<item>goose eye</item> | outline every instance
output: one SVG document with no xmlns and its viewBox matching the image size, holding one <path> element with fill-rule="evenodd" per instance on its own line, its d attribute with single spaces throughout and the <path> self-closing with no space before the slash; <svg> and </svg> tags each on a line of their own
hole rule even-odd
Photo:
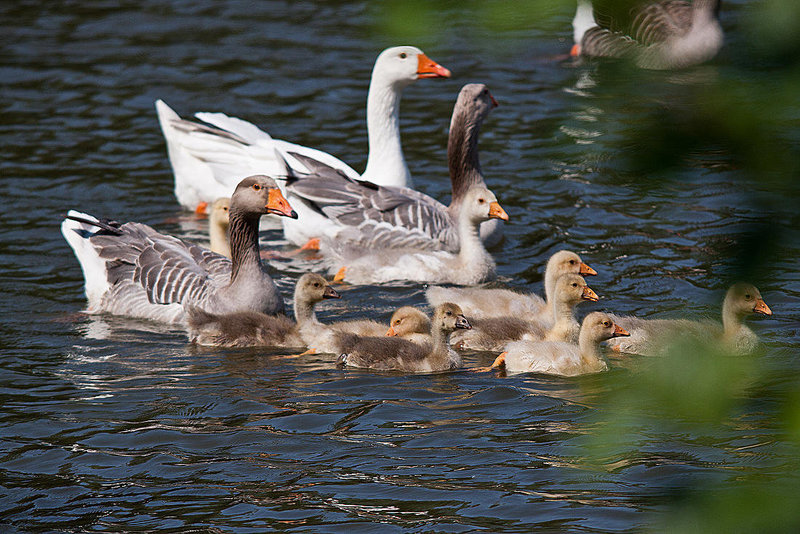
<svg viewBox="0 0 800 534">
<path fill-rule="evenodd" d="M 572 286 L 572 287 L 576 287 L 578 286 L 577 283 L 573 283 Z"/>
<path fill-rule="evenodd" d="M 401 59 L 405 59 L 407 56 L 408 55 L 404 52 L 402 53 L 400 53 L 399 56 Z"/>
<path fill-rule="evenodd" d="M 569 262 L 572 266 L 573 265 L 575 264 L 575 260 L 569 260 Z"/>
<path fill-rule="evenodd" d="M 606 327 L 610 327 L 610 323 L 608 321 L 604 321 L 603 324 Z"/>
<path fill-rule="evenodd" d="M 223 207 L 223 211 L 227 211 L 226 212 L 230 209 L 227 207 Z"/>
<path fill-rule="evenodd" d="M 253 184 L 253 189 L 257 191 L 261 190 L 261 185 L 259 184 Z"/>
<path fill-rule="evenodd" d="M 746 300 L 751 300 L 752 298 L 753 297 L 749 294 L 746 294 L 745 297 Z"/>
<path fill-rule="evenodd" d="M 314 287 L 318 287 L 316 288 L 320 287 L 320 284 L 319 283 L 314 283 Z"/>
<path fill-rule="evenodd" d="M 448 316 L 452 316 L 452 312 L 451 311 L 447 311 L 446 314 Z"/>
<path fill-rule="evenodd" d="M 485 203 L 485 199 L 481 198 L 479 198 L 478 202 L 481 204 Z"/>
</svg>

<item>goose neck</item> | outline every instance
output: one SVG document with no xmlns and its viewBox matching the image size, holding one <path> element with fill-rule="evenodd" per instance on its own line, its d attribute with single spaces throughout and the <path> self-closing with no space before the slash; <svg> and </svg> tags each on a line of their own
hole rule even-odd
<svg viewBox="0 0 800 534">
<path fill-rule="evenodd" d="M 460 204 L 467 190 L 476 185 L 485 185 L 480 166 L 478 148 L 478 139 L 483 119 L 463 112 L 453 115 L 451 122 L 448 140 L 448 161 L 452 192 L 451 206 Z"/>
<path fill-rule="evenodd" d="M 314 306 L 317 303 L 296 291 L 294 297 L 294 311 L 296 323 L 300 326 L 307 324 L 318 324 L 319 322 L 316 316 Z"/>
<path fill-rule="evenodd" d="M 589 329 L 581 328 L 579 336 L 579 347 L 581 358 L 584 363 L 594 367 L 601 365 L 603 361 L 599 348 L 599 342 Z"/>
<path fill-rule="evenodd" d="M 403 86 L 399 82 L 389 83 L 381 77 L 379 73 L 373 73 L 367 101 L 367 125 L 369 148 L 369 154 L 366 168 L 361 178 L 377 184 L 387 186 L 407 187 L 411 185 L 411 178 L 403 155 L 399 124 L 399 108 Z"/>
<path fill-rule="evenodd" d="M 260 253 L 258 238 L 258 232 L 260 215 L 247 213 L 238 210 L 230 209 L 230 224 L 229 231 L 232 266 L 231 275 L 231 283 L 235 282 L 241 275 L 255 269 L 261 270 Z"/>
<path fill-rule="evenodd" d="M 459 258 L 463 264 L 471 265 L 489 255 L 480 239 L 479 232 L 480 221 L 473 220 L 466 210 L 461 210 L 459 214 L 458 224 L 459 236 Z"/>
</svg>

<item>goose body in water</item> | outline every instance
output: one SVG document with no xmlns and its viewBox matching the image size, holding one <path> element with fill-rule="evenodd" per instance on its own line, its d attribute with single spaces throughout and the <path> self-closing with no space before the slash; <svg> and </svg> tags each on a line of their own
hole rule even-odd
<svg viewBox="0 0 800 534">
<path fill-rule="evenodd" d="M 475 185 L 485 186 L 478 155 L 478 139 L 482 123 L 497 103 L 484 84 L 467 84 L 461 90 L 453 110 L 448 141 L 448 158 L 452 195 L 449 206 L 413 189 L 394 187 L 377 187 L 373 184 L 355 179 L 326 164 L 298 154 L 292 154 L 313 172 L 306 174 L 295 173 L 288 182 L 287 189 L 302 218 L 308 210 L 312 225 L 303 223 L 301 237 L 293 233 L 297 224 L 285 225 L 287 239 L 299 244 L 311 237 L 326 237 L 349 242 L 364 248 L 400 248 L 411 247 L 456 252 L 459 247 L 458 217 L 468 190 Z M 492 247 L 502 240 L 502 225 L 498 219 L 481 223 L 480 236 L 486 247 Z"/>
<path fill-rule="evenodd" d="M 420 49 L 410 46 L 387 48 L 378 57 L 373 68 L 367 101 L 367 127 L 369 142 L 369 154 L 366 169 L 361 175 L 339 159 L 322 151 L 276 139 L 249 122 L 220 113 L 197 113 L 196 115 L 204 124 L 182 119 L 160 99 L 156 103 L 159 121 L 166 141 L 170 160 L 175 177 L 175 194 L 180 204 L 188 209 L 194 210 L 198 204 L 231 195 L 240 177 L 258 173 L 273 176 L 282 175 L 285 171 L 279 155 L 294 152 L 313 158 L 341 171 L 351 178 L 365 180 L 376 184 L 406 187 L 411 186 L 411 178 L 402 151 L 399 124 L 399 109 L 402 90 L 417 79 L 449 77 L 451 72 L 427 57 Z M 301 165 L 295 170 L 307 172 Z"/>
<path fill-rule="evenodd" d="M 324 239 L 320 250 L 326 256 L 332 272 L 346 282 L 357 284 L 380 283 L 394 281 L 410 281 L 444 283 L 467 285 L 480 283 L 495 278 L 495 263 L 478 236 L 478 228 L 481 222 L 494 218 L 507 220 L 508 216 L 497 201 L 495 195 L 483 186 L 473 186 L 465 195 L 464 203 L 459 214 L 458 226 L 460 237 L 460 248 L 457 254 L 442 250 L 396 249 L 365 249 Z"/>
<path fill-rule="evenodd" d="M 506 289 L 466 288 L 452 288 L 433 286 L 426 291 L 426 298 L 432 307 L 444 302 L 454 302 L 460 305 L 469 318 L 505 317 L 525 317 L 542 322 L 545 328 L 552 327 L 553 304 L 556 282 L 561 275 L 569 273 L 579 274 L 583 276 L 596 275 L 596 271 L 582 261 L 579 255 L 570 251 L 562 250 L 552 255 L 548 260 L 545 271 L 545 299 L 533 293 L 522 293 Z"/>
<path fill-rule="evenodd" d="M 174 323 L 184 321 L 186 307 L 195 307 L 210 313 L 229 313 L 243 311 L 278 313 L 283 311 L 283 301 L 273 281 L 260 261 L 258 238 L 259 218 L 268 213 L 290 217 L 297 216 L 273 180 L 265 176 L 252 176 L 241 181 L 234 192 L 230 205 L 231 260 L 207 249 L 158 232 L 144 224 L 131 222 L 123 224 L 72 211 L 62 223 L 62 233 L 79 260 L 86 280 L 87 310 L 91 313 L 103 312 Z"/>
<path fill-rule="evenodd" d="M 496 360 L 492 367 L 504 366 L 508 373 L 530 372 L 563 376 L 575 376 L 606 371 L 609 367 L 600 353 L 599 343 L 612 338 L 629 335 L 624 329 L 614 323 L 610 316 L 601 312 L 593 312 L 585 317 L 581 326 L 578 344 L 552 341 L 518 341 L 508 344 L 505 351 Z"/>
<path fill-rule="evenodd" d="M 736 283 L 727 291 L 722 307 L 722 325 L 714 321 L 696 321 L 684 319 L 642 319 L 628 316 L 624 317 L 612 316 L 614 321 L 630 332 L 630 338 L 610 341 L 608 345 L 617 351 L 645 355 L 660 354 L 672 343 L 679 339 L 690 338 L 717 343 L 723 349 L 738 354 L 747 354 L 756 350 L 759 343 L 757 335 L 744 322 L 746 317 L 753 314 L 771 316 L 772 312 L 763 299 L 758 289 L 750 283 Z"/>
<path fill-rule="evenodd" d="M 601 25 L 596 21 L 592 4 L 589 0 L 579 0 L 577 12 L 573 21 L 575 45 L 571 55 L 589 57 L 605 57 L 630 58 L 640 67 L 651 69 L 674 69 L 687 67 L 708 61 L 717 54 L 723 43 L 723 34 L 718 17 L 720 0 L 695 0 L 691 3 L 678 0 L 664 0 L 647 3 L 632 13 L 631 23 L 622 25 L 613 20 Z"/>
<path fill-rule="evenodd" d="M 419 344 L 397 337 L 367 337 L 345 334 L 337 336 L 336 340 L 340 365 L 381 370 L 391 370 L 411 372 L 434 372 L 455 369 L 461 367 L 461 357 L 449 345 L 449 336 L 455 329 L 470 329 L 470 324 L 457 305 L 450 303 L 445 303 L 435 309 L 431 326 L 432 344 Z"/>
<path fill-rule="evenodd" d="M 587 284 L 582 276 L 572 273 L 562 274 L 557 281 L 554 292 L 553 313 L 549 321 L 538 320 L 536 316 L 525 319 L 519 316 L 493 317 L 475 319 L 471 320 L 473 329 L 455 332 L 451 337 L 451 343 L 458 350 L 502 351 L 508 342 L 524 339 L 568 342 L 577 344 L 580 325 L 575 318 L 574 311 L 576 306 L 583 301 L 598 301 L 597 295 Z"/>
</svg>

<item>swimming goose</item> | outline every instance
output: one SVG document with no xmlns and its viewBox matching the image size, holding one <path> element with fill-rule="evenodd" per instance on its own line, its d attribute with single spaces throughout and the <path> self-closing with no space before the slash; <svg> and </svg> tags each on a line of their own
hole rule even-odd
<svg viewBox="0 0 800 534">
<path fill-rule="evenodd" d="M 633 12 L 631 26 L 617 32 L 615 28 L 601 27 L 595 19 L 591 2 L 587 0 L 578 0 L 578 8 L 573 23 L 575 44 L 570 55 L 593 57 L 631 57 L 639 67 L 651 69 L 670 69 L 683 68 L 710 60 L 716 55 L 723 43 L 723 33 L 718 19 L 720 0 L 695 0 L 691 3 L 677 0 L 664 0 L 650 3 Z M 615 21 L 609 21 L 613 26 Z"/>
<path fill-rule="evenodd" d="M 397 336 L 418 344 L 432 344 L 431 329 L 431 320 L 426 314 L 417 308 L 410 306 L 404 306 L 396 310 L 390 319 L 390 328 L 386 332 L 386 336 Z"/>
<path fill-rule="evenodd" d="M 449 347 L 448 338 L 455 329 L 470 329 L 470 324 L 457 305 L 446 302 L 435 309 L 432 324 L 432 345 L 420 345 L 398 337 L 363 337 L 350 334 L 341 334 L 337 339 L 340 351 L 339 364 L 347 366 L 383 370 L 395 370 L 413 372 L 431 372 L 455 369 L 461 366 L 461 357 Z"/>
<path fill-rule="evenodd" d="M 184 321 L 185 308 L 192 306 L 214 314 L 247 311 L 278 313 L 283 311 L 283 299 L 259 259 L 258 228 L 260 216 L 270 213 L 290 217 L 297 216 L 272 179 L 265 176 L 251 176 L 241 181 L 233 194 L 230 211 L 232 261 L 202 247 L 157 232 L 149 226 L 133 222 L 122 224 L 71 211 L 61 226 L 62 233 L 79 260 L 86 282 L 85 287 L 89 313 L 105 312 L 173 323 Z"/>
<path fill-rule="evenodd" d="M 229 216 L 230 202 L 230 198 L 224 197 L 220 197 L 213 202 L 209 215 L 209 226 L 210 250 L 226 257 L 231 258 L 230 242 L 228 234 L 230 222 Z"/>
<path fill-rule="evenodd" d="M 494 218 L 507 220 L 508 216 L 498 202 L 494 194 L 483 186 L 473 186 L 466 194 L 459 214 L 458 225 L 460 237 L 460 251 L 456 254 L 444 250 L 432 251 L 413 249 L 387 249 L 365 250 L 329 240 L 323 240 L 321 249 L 337 279 L 356 284 L 378 283 L 402 280 L 470 285 L 490 280 L 495 277 L 495 263 L 478 236 L 478 227 L 481 222 Z"/>
<path fill-rule="evenodd" d="M 285 226 L 287 239 L 301 245 L 310 237 L 326 236 L 333 239 L 350 241 L 364 248 L 400 248 L 409 247 L 457 251 L 459 247 L 457 220 L 467 191 L 474 185 L 485 186 L 478 155 L 478 137 L 482 123 L 497 103 L 484 84 L 468 84 L 461 89 L 453 111 L 448 142 L 448 157 L 452 194 L 449 207 L 424 194 L 408 188 L 380 187 L 350 177 L 322 163 L 294 154 L 312 173 L 303 175 L 294 173 L 287 184 L 287 192 L 294 196 L 289 197 L 298 208 L 303 222 Z M 502 226 L 497 219 L 481 224 L 481 238 L 489 248 L 502 240 Z M 316 223 L 309 226 L 306 221 L 304 208 L 313 211 L 316 216 L 323 215 L 327 220 L 312 219 Z M 296 234 L 293 227 L 302 226 L 302 234 Z"/>
<path fill-rule="evenodd" d="M 596 275 L 596 271 L 582 261 L 580 257 L 573 252 L 562 250 L 552 255 L 546 265 L 544 285 L 546 300 L 533 293 L 525 294 L 510 290 L 502 289 L 429 287 L 426 293 L 426 298 L 432 307 L 444 302 L 457 302 L 470 318 L 507 317 L 531 317 L 543 321 L 548 329 L 552 325 L 548 322 L 553 315 L 552 303 L 557 279 L 562 275 L 568 273 L 576 273 L 583 276 Z"/>
<path fill-rule="evenodd" d="M 629 353 L 649 355 L 662 353 L 676 339 L 688 337 L 700 340 L 711 340 L 719 344 L 723 348 L 737 354 L 747 354 L 756 350 L 759 342 L 756 334 L 744 323 L 744 319 L 750 314 L 772 315 L 772 311 L 764 301 L 758 289 L 750 283 L 736 283 L 727 291 L 722 307 L 722 325 L 713 321 L 697 321 L 682 319 L 641 319 L 634 317 L 614 317 L 614 320 L 631 333 L 630 339 L 610 341 L 609 345 L 614 350 Z"/>
<path fill-rule="evenodd" d="M 630 335 L 624 329 L 614 323 L 610 316 L 601 312 L 593 312 L 586 316 L 581 326 L 578 345 L 571 343 L 551 341 L 518 341 L 508 344 L 505 351 L 495 361 L 492 367 L 499 367 L 503 365 L 508 373 L 530 372 L 563 376 L 574 376 L 605 371 L 609 369 L 599 350 L 599 343 L 610 338 Z"/>
<path fill-rule="evenodd" d="M 598 301 L 597 295 L 587 284 L 582 276 L 572 273 L 567 273 L 558 278 L 554 292 L 553 316 L 546 322 L 536 319 L 536 316 L 526 319 L 511 316 L 501 317 L 478 318 L 471 321 L 473 329 L 455 332 L 451 337 L 451 343 L 457 350 L 470 350 L 501 351 L 509 342 L 523 339 L 534 340 L 559 341 L 577 343 L 580 326 L 574 315 L 574 308 L 583 301 Z"/>
<path fill-rule="evenodd" d="M 207 124 L 202 124 L 182 119 L 160 99 L 156 103 L 159 120 L 167 145 L 169 157 L 175 176 L 175 194 L 181 205 L 193 211 L 200 202 L 210 202 L 221 196 L 230 196 L 239 178 L 256 173 L 277 176 L 284 172 L 283 163 L 277 159 L 276 153 L 296 152 L 323 162 L 343 172 L 352 178 L 365 180 L 376 184 L 409 187 L 411 179 L 402 151 L 399 126 L 399 108 L 402 90 L 417 79 L 450 77 L 450 71 L 431 60 L 420 49 L 410 46 L 387 48 L 378 57 L 373 68 L 367 101 L 367 126 L 369 145 L 369 154 L 366 169 L 361 176 L 349 166 L 334 156 L 318 150 L 275 139 L 249 122 L 220 113 L 197 113 L 196 117 Z M 308 172 L 299 166 L 298 171 Z"/>
<path fill-rule="evenodd" d="M 187 323 L 190 341 L 199 345 L 223 347 L 277 347 L 301 349 L 306 346 L 297 329 L 294 321 L 282 314 L 270 315 L 259 312 L 246 311 L 227 314 L 212 314 L 196 308 L 188 308 L 187 313 Z"/>
</svg>

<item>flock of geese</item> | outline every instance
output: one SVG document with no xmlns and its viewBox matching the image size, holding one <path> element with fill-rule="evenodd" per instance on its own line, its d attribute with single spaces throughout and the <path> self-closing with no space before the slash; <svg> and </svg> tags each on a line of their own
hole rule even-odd
<svg viewBox="0 0 800 534">
<path fill-rule="evenodd" d="M 495 263 L 488 249 L 500 242 L 508 216 L 484 181 L 478 155 L 479 128 L 497 103 L 484 84 L 466 84 L 460 91 L 452 114 L 448 141 L 448 160 L 452 194 L 449 206 L 416 190 L 403 155 L 399 127 L 401 90 L 418 79 L 450 77 L 450 72 L 413 46 L 385 49 L 375 61 L 367 101 L 368 163 L 362 175 L 334 156 L 315 149 L 276 139 L 248 122 L 219 113 L 196 113 L 199 122 L 183 119 L 159 99 L 155 104 L 174 174 L 176 198 L 184 208 L 209 213 L 210 249 L 169 236 L 138 222 L 121 223 L 70 210 L 61 231 L 81 263 L 90 313 L 108 313 L 186 325 L 192 341 L 202 345 L 277 347 L 338 355 L 340 365 L 412 372 L 442 371 L 461 367 L 460 350 L 500 352 L 492 367 L 504 366 L 508 372 L 533 372 L 569 376 L 602 371 L 608 368 L 599 346 L 604 341 L 612 351 L 656 355 L 678 337 L 710 338 L 730 352 L 747 353 L 757 348 L 757 336 L 743 323 L 746 315 L 772 313 L 755 286 L 739 283 L 730 288 L 722 305 L 722 323 L 684 320 L 651 320 L 592 312 L 579 323 L 574 311 L 581 302 L 599 300 L 583 277 L 598 274 L 573 252 L 562 250 L 550 257 L 545 270 L 544 298 L 532 293 L 474 287 L 495 277 Z M 718 19 L 719 1 L 707 0 L 658 2 L 633 15 L 630 36 L 596 23 L 591 4 L 579 0 L 572 55 L 626 57 L 647 68 L 676 68 L 713 58 L 723 41 Z M 378 284 L 397 280 L 467 287 L 429 286 L 426 295 L 434 316 L 408 305 L 395 311 L 388 325 L 371 320 L 324 323 L 317 319 L 314 306 L 326 299 L 339 297 L 335 283 Z M 294 320 L 285 315 L 283 298 L 262 262 L 258 234 L 262 215 L 280 216 L 287 240 L 305 249 L 318 249 L 333 280 L 308 272 L 297 281 L 293 299 Z"/>
</svg>

